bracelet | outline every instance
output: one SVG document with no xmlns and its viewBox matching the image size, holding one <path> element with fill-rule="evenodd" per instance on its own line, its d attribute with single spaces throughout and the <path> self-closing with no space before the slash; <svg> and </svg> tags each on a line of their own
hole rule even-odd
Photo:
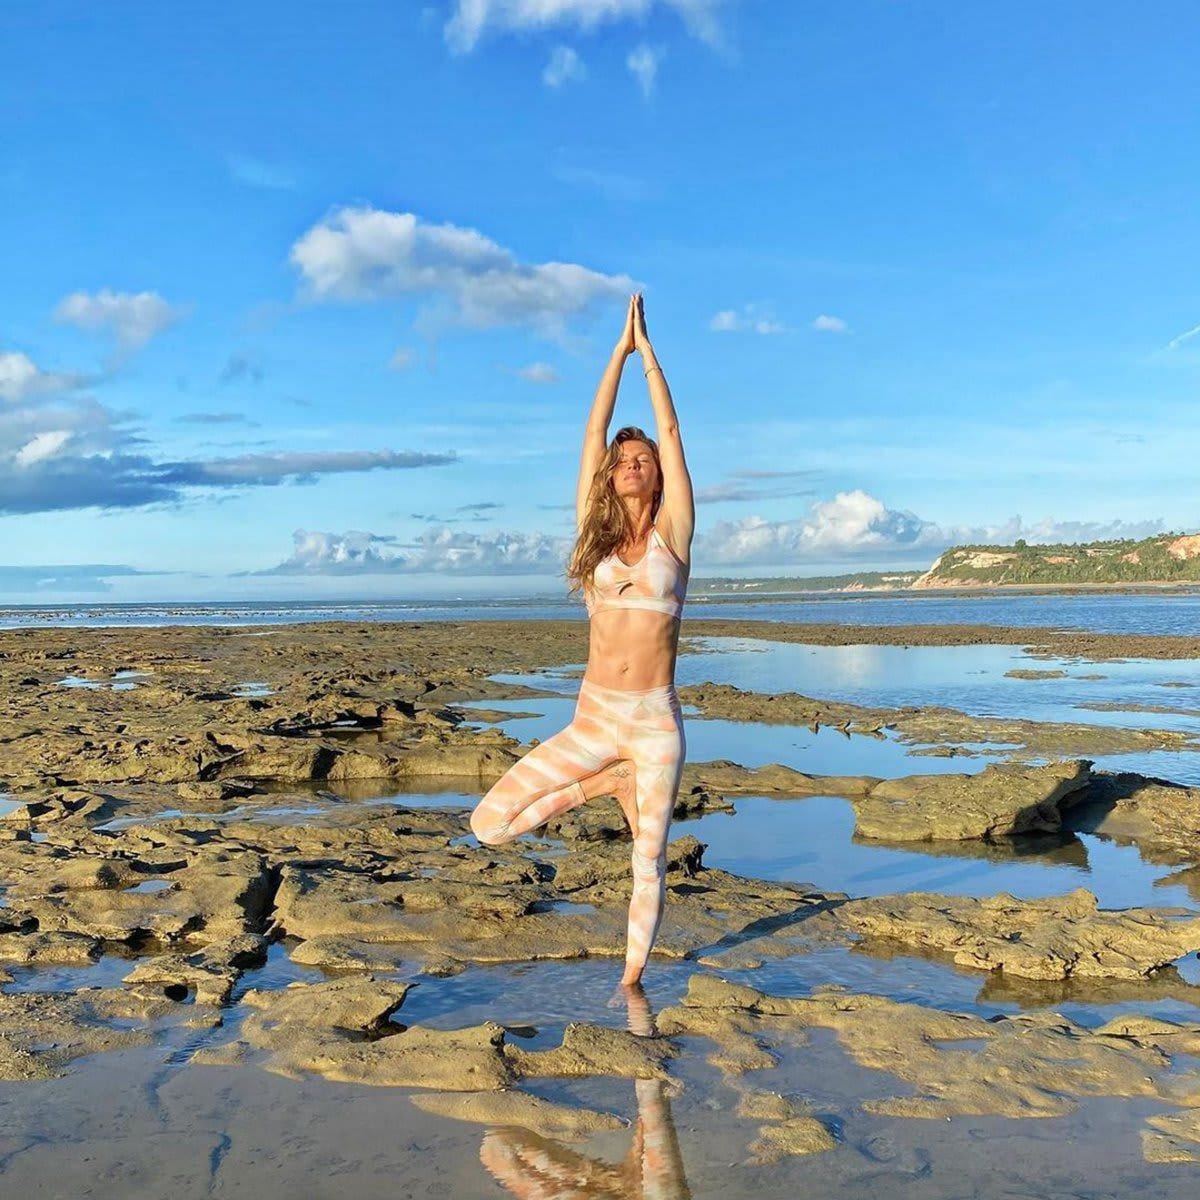
<svg viewBox="0 0 1200 1200">
<path fill-rule="evenodd" d="M 661 374 L 662 369 L 659 365 L 655 365 L 648 368 L 644 371 L 644 375 L 648 378 L 649 374 L 653 371 L 658 370 Z"/>
</svg>

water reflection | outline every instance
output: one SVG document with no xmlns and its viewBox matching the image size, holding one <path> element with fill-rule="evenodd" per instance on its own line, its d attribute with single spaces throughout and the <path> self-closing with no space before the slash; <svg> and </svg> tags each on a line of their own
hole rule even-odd
<svg viewBox="0 0 1200 1200">
<path fill-rule="evenodd" d="M 525 1200 L 687 1200 L 691 1197 L 670 1105 L 670 1085 L 660 1080 L 635 1080 L 637 1115 L 629 1151 L 618 1165 L 596 1158 L 528 1130 L 514 1127 L 492 1128 L 485 1133 L 480 1150 L 480 1162 L 506 1191 Z M 626 1006 L 628 1028 L 637 1036 L 656 1037 L 653 1013 L 642 988 L 623 988 L 613 1000 Z"/>
</svg>

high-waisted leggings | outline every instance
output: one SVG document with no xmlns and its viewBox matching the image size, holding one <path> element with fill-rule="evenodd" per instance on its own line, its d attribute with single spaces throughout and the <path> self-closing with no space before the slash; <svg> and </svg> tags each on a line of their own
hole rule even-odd
<svg viewBox="0 0 1200 1200">
<path fill-rule="evenodd" d="M 633 887 L 629 912 L 626 965 L 639 971 L 645 966 L 661 922 L 665 891 L 665 853 L 667 836 L 685 755 L 685 742 L 680 705 L 673 684 L 646 690 L 617 690 L 582 681 L 575 713 L 569 725 L 528 752 L 493 786 L 476 807 L 471 818 L 472 830 L 484 844 L 502 844 L 585 802 L 581 781 L 623 758 L 634 763 L 638 828 L 632 852 Z"/>
</svg>

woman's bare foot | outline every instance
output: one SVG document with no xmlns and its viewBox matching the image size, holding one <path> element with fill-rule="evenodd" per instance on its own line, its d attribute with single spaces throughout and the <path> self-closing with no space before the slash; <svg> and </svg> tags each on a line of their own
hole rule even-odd
<svg viewBox="0 0 1200 1200">
<path fill-rule="evenodd" d="M 634 968 L 627 966 L 622 976 L 620 984 L 620 988 L 635 988 L 640 986 L 643 971 L 639 968 Z"/>
<path fill-rule="evenodd" d="M 608 769 L 606 782 L 612 795 L 617 799 L 628 823 L 632 837 L 636 839 L 639 831 L 636 790 L 636 768 L 633 761 L 622 759 L 612 764 Z"/>
</svg>

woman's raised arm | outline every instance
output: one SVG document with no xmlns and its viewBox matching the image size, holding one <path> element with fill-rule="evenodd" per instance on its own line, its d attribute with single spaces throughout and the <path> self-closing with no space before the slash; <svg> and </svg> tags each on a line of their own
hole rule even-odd
<svg viewBox="0 0 1200 1200">
<path fill-rule="evenodd" d="M 663 481 L 663 494 L 658 522 L 662 527 L 659 531 L 682 562 L 688 562 L 695 521 L 693 489 L 684 454 L 677 416 L 670 391 L 647 334 L 641 294 L 634 296 L 634 344 L 642 356 L 652 406 L 655 414 Z"/>
<path fill-rule="evenodd" d="M 597 388 L 585 430 L 577 488 L 577 527 L 583 524 L 592 480 L 602 461 L 607 447 L 607 434 L 613 413 L 625 360 L 634 350 L 634 315 L 635 297 L 631 296 L 622 333 L 614 349 Z"/>
</svg>

